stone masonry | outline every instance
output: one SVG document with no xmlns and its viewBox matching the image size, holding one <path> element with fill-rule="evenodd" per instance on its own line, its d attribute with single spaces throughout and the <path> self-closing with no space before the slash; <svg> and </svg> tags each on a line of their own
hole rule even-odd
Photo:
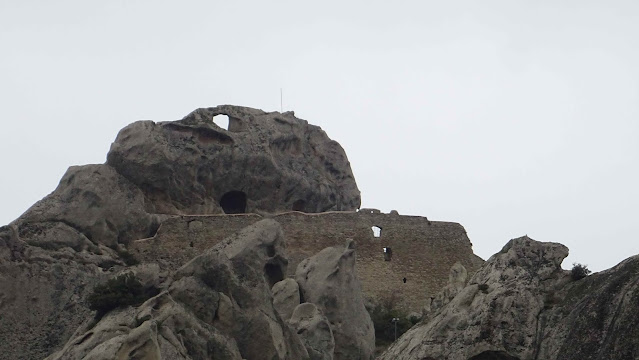
<svg viewBox="0 0 639 360">
<path fill-rule="evenodd" d="M 357 249 L 357 270 L 366 296 L 374 298 L 395 294 L 399 296 L 401 306 L 411 311 L 420 311 L 440 289 L 446 285 L 450 268 L 458 261 L 472 273 L 483 263 L 482 259 L 475 255 L 464 228 L 459 223 L 432 221 L 420 216 L 402 216 L 395 213 L 384 214 L 372 209 L 363 209 L 358 212 L 330 212 L 315 214 L 289 212 L 271 216 L 281 224 L 287 239 L 289 259 L 288 276 L 292 276 L 300 261 L 330 246 L 343 245 L 346 239 L 354 239 Z M 173 270 L 228 236 L 264 218 L 257 214 L 239 214 L 235 215 L 175 216 L 165 220 L 154 237 L 136 241 L 131 244 L 131 252 L 143 262 L 158 262 L 164 268 Z M 380 237 L 375 237 L 373 226 L 381 228 Z M 392 254 L 387 261 L 388 252 Z"/>
</svg>

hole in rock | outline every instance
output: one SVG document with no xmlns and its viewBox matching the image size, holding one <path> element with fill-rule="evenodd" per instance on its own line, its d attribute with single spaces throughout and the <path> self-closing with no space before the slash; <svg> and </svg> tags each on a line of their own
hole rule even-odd
<svg viewBox="0 0 639 360">
<path fill-rule="evenodd" d="M 240 214 L 246 212 L 246 208 L 247 198 L 245 193 L 240 191 L 230 191 L 223 195 L 220 201 L 220 205 L 222 208 L 225 214 Z"/>
<path fill-rule="evenodd" d="M 405 277 L 402 279 L 404 284 L 405 283 L 407 282 L 407 278 Z"/>
<path fill-rule="evenodd" d="M 276 250 L 275 252 L 275 247 L 273 245 L 269 245 L 268 247 L 267 245 L 267 256 L 271 257 L 275 256 Z"/>
<path fill-rule="evenodd" d="M 387 261 L 391 261 L 392 255 L 392 249 L 389 247 L 385 247 L 383 248 L 384 260 Z"/>
<path fill-rule="evenodd" d="M 265 275 L 269 283 L 270 287 L 271 287 L 276 283 L 283 280 L 284 278 L 283 272 L 280 266 L 275 264 L 266 264 L 264 269 L 265 273 Z"/>
<path fill-rule="evenodd" d="M 377 226 L 372 226 L 371 228 L 373 232 L 373 236 L 376 238 L 382 237 L 381 236 L 381 234 L 382 228 Z"/>
<path fill-rule="evenodd" d="M 519 358 L 510 355 L 504 352 L 498 351 L 486 351 L 470 358 L 468 359 L 471 360 L 519 360 Z"/>
<path fill-rule="evenodd" d="M 305 201 L 303 200 L 298 200 L 293 203 L 292 210 L 295 211 L 305 212 Z"/>
<path fill-rule="evenodd" d="M 217 115 L 213 117 L 213 122 L 218 126 L 228 131 L 229 129 L 229 117 L 226 115 Z"/>
</svg>

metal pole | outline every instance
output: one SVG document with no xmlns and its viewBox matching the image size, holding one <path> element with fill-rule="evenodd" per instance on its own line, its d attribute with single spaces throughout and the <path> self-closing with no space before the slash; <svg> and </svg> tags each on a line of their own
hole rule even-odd
<svg viewBox="0 0 639 360">
<path fill-rule="evenodd" d="M 394 324 L 395 340 L 396 342 L 397 338 L 397 322 L 401 319 L 397 318 L 394 318 L 391 320 Z"/>
<path fill-rule="evenodd" d="M 280 103 L 281 107 L 281 113 L 283 113 L 283 92 L 281 87 L 280 90 L 280 96 L 281 94 L 280 99 L 281 97 L 280 101 L 281 100 L 280 102 L 281 104 Z"/>
</svg>

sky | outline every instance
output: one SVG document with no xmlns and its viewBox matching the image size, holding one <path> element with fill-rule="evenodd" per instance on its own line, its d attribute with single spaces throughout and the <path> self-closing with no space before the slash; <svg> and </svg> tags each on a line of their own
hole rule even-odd
<svg viewBox="0 0 639 360">
<path fill-rule="evenodd" d="M 525 235 L 540 241 L 561 242 L 571 249 L 563 265 L 567 269 L 576 261 L 597 272 L 639 253 L 639 4 L 636 0 L 492 1 L 188 1 L 0 0 L 0 224 L 10 223 L 34 203 L 54 190 L 68 166 L 105 162 L 109 147 L 120 129 L 135 120 L 178 120 L 196 108 L 230 104 L 280 111 L 280 88 L 284 110 L 321 127 L 345 148 L 362 195 L 362 206 L 463 224 L 477 254 L 486 260 L 510 239 Z"/>
</svg>

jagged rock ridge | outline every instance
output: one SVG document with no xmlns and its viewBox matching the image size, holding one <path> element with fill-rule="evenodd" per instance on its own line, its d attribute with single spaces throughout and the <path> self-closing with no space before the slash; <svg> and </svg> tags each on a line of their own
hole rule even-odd
<svg viewBox="0 0 639 360">
<path fill-rule="evenodd" d="M 407 332 L 379 358 L 384 360 L 421 359 L 479 360 L 484 359 L 510 360 L 635 359 L 639 358 L 638 319 L 634 313 L 639 305 L 639 256 L 629 258 L 612 269 L 575 281 L 569 272 L 561 269 L 561 262 L 568 254 L 568 249 L 561 244 L 540 242 L 525 237 L 512 240 L 497 254 L 490 258 L 450 302 L 428 317 L 428 321 L 418 324 Z"/>
<path fill-rule="evenodd" d="M 135 122 L 121 131 L 109 152 L 106 164 L 70 167 L 52 193 L 35 204 L 11 224 L 0 228 L 0 339 L 0 359 L 25 359 L 42 358 L 61 346 L 89 313 L 86 303 L 87 293 L 97 284 L 128 265 L 131 258 L 125 248 L 131 241 L 153 236 L 163 220 L 174 214 L 211 214 L 227 212 L 300 210 L 307 212 L 330 210 L 353 210 L 359 207 L 360 195 L 344 151 L 338 143 L 329 139 L 321 129 L 295 117 L 293 113 L 268 113 L 254 109 L 226 105 L 213 108 L 198 109 L 179 121 L 156 123 L 149 121 Z M 231 119 L 228 131 L 215 125 L 212 116 L 225 113 Z"/>
</svg>

